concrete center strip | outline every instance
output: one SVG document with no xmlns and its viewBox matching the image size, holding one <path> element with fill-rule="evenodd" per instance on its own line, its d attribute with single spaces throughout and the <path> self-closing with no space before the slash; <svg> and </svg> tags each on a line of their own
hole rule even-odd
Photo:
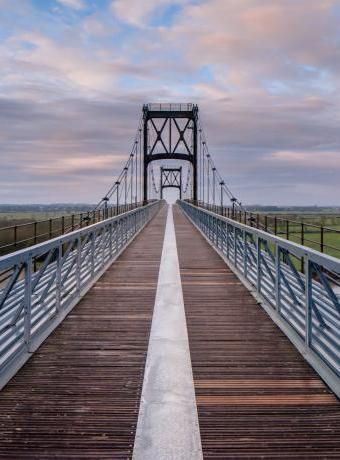
<svg viewBox="0 0 340 460">
<path fill-rule="evenodd" d="M 133 456 L 133 460 L 203 460 L 196 404 L 188 339 L 178 259 L 172 208 L 169 206 L 162 254 L 154 310 L 141 398 Z"/>
</svg>

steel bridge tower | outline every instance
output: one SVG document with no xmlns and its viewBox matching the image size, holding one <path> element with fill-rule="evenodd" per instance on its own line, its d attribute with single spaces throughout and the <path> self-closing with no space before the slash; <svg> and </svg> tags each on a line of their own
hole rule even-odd
<svg viewBox="0 0 340 460">
<path fill-rule="evenodd" d="M 148 167 L 151 162 L 157 160 L 178 160 L 187 161 L 192 164 L 192 176 L 193 192 L 192 199 L 197 200 L 198 179 L 197 160 L 198 151 L 197 147 L 198 143 L 198 105 L 187 103 L 189 104 L 147 104 L 143 106 L 143 176 L 144 180 L 143 193 L 143 200 L 146 202 L 148 198 Z"/>
<path fill-rule="evenodd" d="M 168 188 L 175 188 L 179 189 L 179 199 L 182 200 L 182 167 L 176 168 L 169 168 L 161 167 L 160 172 L 160 198 L 163 199 L 163 189 Z"/>
</svg>

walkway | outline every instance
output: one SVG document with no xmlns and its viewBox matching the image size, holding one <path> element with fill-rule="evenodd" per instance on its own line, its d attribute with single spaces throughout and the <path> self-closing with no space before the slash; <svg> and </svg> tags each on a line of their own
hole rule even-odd
<svg viewBox="0 0 340 460">
<path fill-rule="evenodd" d="M 163 208 L 4 389 L 0 394 L 0 459 L 111 459 L 160 460 L 198 460 L 202 458 L 201 445 L 204 459 L 340 459 L 340 413 L 338 401 L 221 259 L 175 205 L 173 228 L 172 214 L 168 214 L 167 229 L 164 237 L 167 208 Z"/>
<path fill-rule="evenodd" d="M 185 307 L 203 452 L 204 459 L 231 459 L 246 458 L 311 459 L 340 458 L 340 410 L 338 401 L 279 329 L 201 235 L 181 212 L 180 208 L 175 209 L 175 225 Z"/>
<path fill-rule="evenodd" d="M 53 458 L 68 459 L 125 459 L 131 457 L 134 438 L 154 301 L 165 226 L 166 208 L 160 213 L 133 242 L 5 388 L 0 394 L 0 459 L 48 459 Z"/>
</svg>

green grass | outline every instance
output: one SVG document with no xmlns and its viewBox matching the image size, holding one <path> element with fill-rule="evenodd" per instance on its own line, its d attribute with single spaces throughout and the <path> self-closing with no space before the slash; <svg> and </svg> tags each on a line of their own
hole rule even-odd
<svg viewBox="0 0 340 460">
<path fill-rule="evenodd" d="M 42 212 L 36 211 L 38 212 L 0 212 L 0 227 L 14 225 L 27 222 L 31 222 L 45 220 L 52 218 L 59 217 L 63 215 L 68 215 L 72 214 L 71 212 L 53 211 L 40 211 Z"/>
<path fill-rule="evenodd" d="M 324 227 L 323 236 L 323 252 L 336 258 L 340 258 L 340 217 L 336 215 L 315 214 L 311 215 L 303 214 L 298 215 L 285 213 L 285 214 L 276 215 L 276 230 L 279 237 L 307 246 L 322 253 L 321 236 L 321 232 L 320 227 Z M 260 225 L 264 230 L 266 222 L 268 230 L 275 234 L 275 215 L 269 213 L 266 221 L 263 213 L 260 217 Z M 287 232 L 287 219 L 289 222 Z M 302 228 L 303 230 L 303 238 L 302 235 Z"/>
<path fill-rule="evenodd" d="M 340 234 L 332 233 L 325 233 L 324 238 L 324 253 L 330 255 L 334 257 L 340 258 Z M 320 233 L 308 233 L 305 237 L 305 245 L 320 252 L 321 250 Z M 292 234 L 288 240 L 301 244 L 301 239 L 300 235 Z M 311 240 L 306 242 L 306 239 Z"/>
<path fill-rule="evenodd" d="M 65 215 L 64 224 L 64 228 L 66 231 L 71 228 L 72 223 L 71 218 L 72 213 L 59 211 L 44 211 L 40 212 L 18 212 L 0 213 L 0 256 L 12 251 L 24 248 L 33 244 L 45 241 L 51 237 L 55 237 L 62 234 L 62 220 L 58 218 Z M 14 230 L 13 226 L 17 226 L 16 233 L 18 243 L 14 246 Z M 34 238 L 34 224 L 31 222 L 38 222 L 36 228 L 37 238 Z M 79 221 L 79 213 L 77 213 L 74 222 L 75 226 Z M 53 219 L 50 226 L 49 219 Z M 8 229 L 5 227 L 13 227 Z"/>
</svg>

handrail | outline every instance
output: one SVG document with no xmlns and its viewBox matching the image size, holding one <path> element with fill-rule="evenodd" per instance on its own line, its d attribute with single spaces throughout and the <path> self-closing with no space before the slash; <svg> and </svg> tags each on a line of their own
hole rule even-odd
<svg viewBox="0 0 340 460">
<path fill-rule="evenodd" d="M 267 312 L 285 333 L 336 394 L 340 397 L 340 260 L 256 228 L 238 222 L 184 201 L 177 202 L 186 214 L 238 275 L 249 290 L 253 292 Z M 304 271 L 299 270 L 295 262 L 296 258 L 303 259 Z"/>
<path fill-rule="evenodd" d="M 194 108 L 194 104 L 190 103 L 149 103 L 145 105 L 149 111 L 190 111 Z"/>
<path fill-rule="evenodd" d="M 56 236 L 59 236 L 80 228 L 86 227 L 92 224 L 123 213 L 141 206 L 143 206 L 144 202 L 137 202 L 124 204 L 107 206 L 96 210 L 89 210 L 78 213 L 68 214 L 29 222 L 19 223 L 8 226 L 0 227 L 0 256 L 46 240 L 51 239 Z"/>
<path fill-rule="evenodd" d="M 190 203 L 234 220 L 238 222 L 246 224 L 276 235 L 283 235 L 287 240 L 298 239 L 303 246 L 307 242 L 311 246 L 317 247 L 320 252 L 334 254 L 340 258 L 340 230 L 332 227 L 285 218 L 272 214 L 256 213 L 242 209 L 242 210 L 218 205 L 208 204 L 201 201 L 187 200 Z M 339 246 L 334 245 L 328 238 L 333 235 L 337 236 L 339 240 Z M 311 234 L 315 235 L 315 240 L 307 237 Z"/>
<path fill-rule="evenodd" d="M 151 218 L 155 215 L 162 205 L 163 201 L 157 201 L 66 234 L 4 256 L 0 257 L 0 274 L 6 274 L 0 281 L 0 389 L 11 378 L 36 349 L 64 318 L 107 268 Z"/>
</svg>

